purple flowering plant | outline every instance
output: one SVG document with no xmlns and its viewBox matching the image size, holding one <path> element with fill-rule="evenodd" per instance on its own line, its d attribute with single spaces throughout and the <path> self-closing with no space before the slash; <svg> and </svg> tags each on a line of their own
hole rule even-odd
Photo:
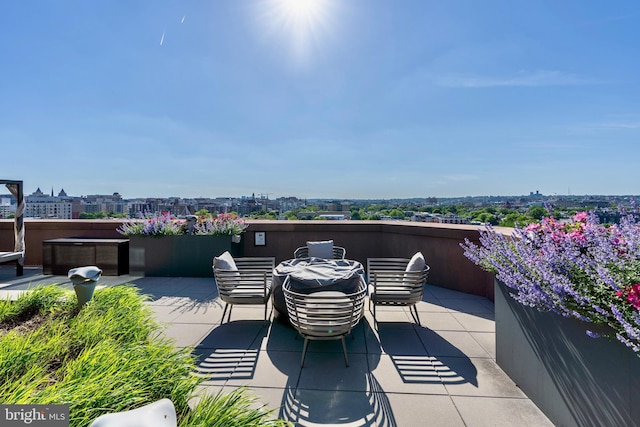
<svg viewBox="0 0 640 427">
<path fill-rule="evenodd" d="M 139 219 L 131 219 L 123 223 L 116 231 L 125 236 L 155 236 L 178 235 L 187 234 L 188 229 L 186 220 L 178 218 L 168 212 L 164 212 L 160 214 L 142 214 Z M 241 235 L 249 225 L 243 219 L 239 218 L 234 214 L 217 214 L 219 215 L 199 216 L 193 228 L 193 234 L 198 235 Z"/>
<path fill-rule="evenodd" d="M 132 219 L 122 224 L 116 231 L 126 236 L 154 236 L 177 235 L 184 234 L 184 221 L 181 221 L 171 214 L 167 212 L 163 212 L 160 214 L 140 214 L 140 218 L 136 220 Z"/>
<path fill-rule="evenodd" d="M 488 226 L 480 231 L 480 246 L 466 239 L 461 245 L 465 251 L 465 256 L 485 270 L 496 273 L 496 278 L 510 288 L 512 297 L 522 304 L 543 311 L 553 312 L 566 317 L 571 317 L 600 326 L 607 326 L 612 332 L 600 334 L 587 330 L 586 334 L 592 337 L 604 336 L 615 337 L 634 351 L 640 354 L 640 225 L 632 214 L 624 214 L 619 224 L 607 226 L 599 223 L 596 214 L 580 212 L 567 222 L 558 221 L 552 218 L 543 218 L 540 223 L 532 223 L 523 228 L 517 227 L 510 236 Z"/>
<path fill-rule="evenodd" d="M 199 217 L 195 226 L 195 234 L 206 235 L 229 235 L 233 236 L 242 234 L 248 227 L 247 223 L 236 215 L 231 213 L 227 213 L 225 214 L 219 214 L 216 216 L 201 216 Z"/>
</svg>

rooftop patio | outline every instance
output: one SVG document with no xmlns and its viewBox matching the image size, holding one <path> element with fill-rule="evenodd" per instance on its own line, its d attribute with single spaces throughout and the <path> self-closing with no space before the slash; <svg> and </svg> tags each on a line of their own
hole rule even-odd
<svg viewBox="0 0 640 427">
<path fill-rule="evenodd" d="M 418 305 L 422 326 L 414 325 L 408 312 L 401 308 L 379 308 L 377 330 L 369 311 L 347 341 L 350 366 L 345 368 L 339 341 L 315 341 L 310 344 L 304 368 L 299 368 L 303 341 L 292 328 L 275 318 L 265 325 L 262 307 L 234 307 L 231 322 L 220 325 L 223 306 L 218 300 L 213 278 L 138 277 L 124 275 L 102 277 L 99 285 L 108 286 L 130 283 L 151 296 L 149 304 L 158 319 L 167 325 L 165 332 L 179 346 L 193 346 L 198 359 L 196 374 L 205 377 L 202 393 L 214 393 L 244 386 L 282 418 L 292 421 L 298 425 L 393 426 L 427 425 L 472 426 L 553 425 L 544 415 L 497 365 L 495 359 L 494 304 L 487 298 L 432 285 L 427 286 L 423 300 Z M 15 268 L 0 265 L 0 297 L 11 297 L 33 285 L 55 283 L 72 289 L 66 276 L 44 276 L 40 267 L 27 267 L 23 277 L 15 277 Z"/>
</svg>

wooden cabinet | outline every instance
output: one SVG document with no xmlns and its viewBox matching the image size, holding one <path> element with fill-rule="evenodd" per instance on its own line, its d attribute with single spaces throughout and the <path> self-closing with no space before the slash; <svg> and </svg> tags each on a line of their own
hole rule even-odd
<svg viewBox="0 0 640 427">
<path fill-rule="evenodd" d="M 61 238 L 43 241 L 43 274 L 66 275 L 71 268 L 94 265 L 102 269 L 103 275 L 112 276 L 120 275 L 129 273 L 129 239 L 102 239 L 80 238 Z"/>
</svg>

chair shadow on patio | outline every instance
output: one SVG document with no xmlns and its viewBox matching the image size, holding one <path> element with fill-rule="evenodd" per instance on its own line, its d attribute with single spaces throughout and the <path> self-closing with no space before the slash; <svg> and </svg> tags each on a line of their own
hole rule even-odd
<svg viewBox="0 0 640 427">
<path fill-rule="evenodd" d="M 146 277 L 131 276 L 128 283 L 140 289 L 141 293 L 148 295 L 153 305 L 172 305 L 182 308 L 186 311 L 194 308 L 198 308 L 205 304 L 215 303 L 215 305 L 222 306 L 222 303 L 218 300 L 218 295 L 213 278 L 204 287 L 202 278 Z"/>
<path fill-rule="evenodd" d="M 266 337 L 270 325 L 265 325 L 264 321 L 252 320 L 238 320 L 219 325 L 214 329 L 194 348 L 193 353 L 197 357 L 194 375 L 206 378 L 205 382 L 210 381 L 223 383 L 229 380 L 250 380 L 254 378 L 259 357 L 262 340 Z"/>
<path fill-rule="evenodd" d="M 346 368 L 341 354 L 342 350 L 339 341 L 321 341 L 313 343 L 309 350 L 308 361 L 302 369 L 299 364 L 279 363 L 278 354 L 287 348 L 301 355 L 303 338 L 294 339 L 296 334 L 295 330 L 279 321 L 274 321 L 273 328 L 267 342 L 267 352 L 279 370 L 288 377 L 280 408 L 279 417 L 293 422 L 297 425 L 319 425 L 324 424 L 358 426 L 382 426 L 393 427 L 397 426 L 389 400 L 371 370 L 377 366 L 379 355 L 367 355 L 367 347 L 370 343 L 365 343 L 365 335 L 370 335 L 370 325 L 364 317 L 353 330 L 353 337 L 346 337 L 346 344 L 349 352 L 350 366 Z"/>
<path fill-rule="evenodd" d="M 378 337 L 381 349 L 391 360 L 403 383 L 412 384 L 461 384 L 468 383 L 478 387 L 477 371 L 467 355 L 436 332 L 431 330 L 427 327 L 407 323 L 381 322 L 378 326 Z"/>
<path fill-rule="evenodd" d="M 323 401 L 319 399 L 320 394 L 311 390 L 296 390 L 289 387 L 284 395 L 279 417 L 293 422 L 297 425 L 338 425 L 343 424 L 356 427 L 365 426 L 388 427 L 398 427 L 389 400 L 373 374 L 363 373 L 366 386 L 366 392 L 341 392 L 337 390 L 333 396 Z"/>
</svg>

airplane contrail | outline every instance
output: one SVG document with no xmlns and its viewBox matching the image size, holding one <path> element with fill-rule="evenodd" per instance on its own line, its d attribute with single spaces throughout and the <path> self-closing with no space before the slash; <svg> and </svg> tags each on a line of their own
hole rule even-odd
<svg viewBox="0 0 640 427">
<path fill-rule="evenodd" d="M 181 23 L 184 23 L 186 16 L 187 15 L 184 15 L 181 20 Z"/>
<path fill-rule="evenodd" d="M 165 35 L 165 31 L 163 31 L 161 38 L 160 43 L 161 47 L 163 44 Z"/>
</svg>

